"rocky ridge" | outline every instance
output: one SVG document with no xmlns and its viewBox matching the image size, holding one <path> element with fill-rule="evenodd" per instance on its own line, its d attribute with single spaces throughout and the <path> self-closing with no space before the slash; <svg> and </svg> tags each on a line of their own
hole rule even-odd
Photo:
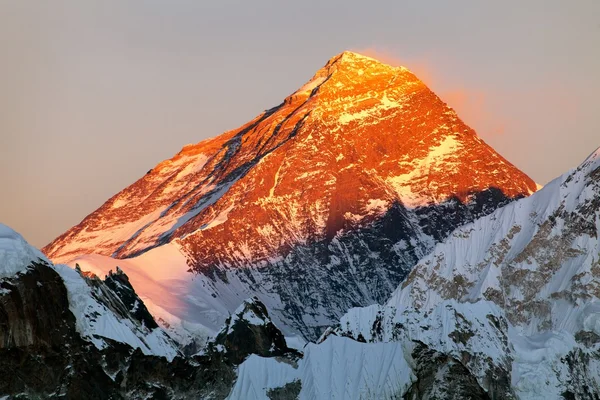
<svg viewBox="0 0 600 400">
<path fill-rule="evenodd" d="M 404 362 L 404 375 L 396 375 L 397 388 L 394 392 L 378 383 L 391 372 L 378 366 L 366 367 L 363 375 L 379 377 L 367 389 L 383 391 L 382 398 L 501 399 L 539 399 L 543 398 L 594 399 L 600 396 L 599 356 L 600 342 L 598 297 L 600 244 L 598 237 L 600 226 L 600 148 L 574 170 L 558 178 L 530 197 L 510 204 L 489 215 L 458 229 L 417 264 L 408 277 L 385 304 L 350 310 L 336 326 L 325 333 L 314 351 L 342 351 L 344 341 L 380 348 L 394 349 Z M 352 372 L 343 369 L 335 357 L 318 366 L 322 370 L 341 368 L 323 387 L 337 388 L 354 381 Z M 304 379 L 312 379 L 299 373 L 290 373 L 278 384 L 299 381 L 304 389 Z M 253 360 L 254 368 L 270 368 L 270 360 Z M 342 398 L 348 394 L 337 389 L 331 397 Z M 308 392 L 300 391 L 300 398 L 309 398 Z M 364 391 L 349 398 L 358 398 L 368 392 Z M 315 368 L 301 365 L 300 370 Z"/>
<path fill-rule="evenodd" d="M 188 357 L 177 351 L 174 343 L 158 326 L 130 284 L 127 276 L 120 269 L 103 279 L 80 270 L 52 264 L 39 251 L 29 246 L 17 233 L 0 224 L 0 368 L 6 372 L 0 379 L 0 395 L 11 398 L 122 399 L 168 399 L 203 398 L 225 399 L 229 394 L 236 379 L 236 367 L 250 354 L 273 356 L 291 363 L 301 357 L 300 353 L 288 348 L 282 334 L 271 322 L 265 307 L 256 299 L 249 299 L 214 341 L 200 354 Z M 76 280 L 89 288 L 87 292 L 75 285 Z M 170 346 L 171 353 L 158 345 Z M 249 329 L 254 333 L 250 338 L 246 333 Z M 164 338 L 164 343 L 152 339 Z"/>
</svg>

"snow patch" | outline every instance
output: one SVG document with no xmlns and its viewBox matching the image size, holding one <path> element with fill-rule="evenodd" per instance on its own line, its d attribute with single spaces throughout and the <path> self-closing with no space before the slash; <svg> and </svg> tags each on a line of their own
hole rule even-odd
<svg viewBox="0 0 600 400">
<path fill-rule="evenodd" d="M 440 202 L 446 199 L 433 199 L 431 194 L 429 188 L 421 189 L 416 189 L 418 183 L 419 183 L 429 176 L 430 172 L 443 167 L 443 169 L 450 172 L 457 172 L 454 165 L 458 165 L 460 161 L 455 157 L 458 150 L 462 147 L 462 143 L 455 138 L 454 135 L 448 135 L 436 146 L 432 147 L 425 158 L 412 160 L 410 163 L 410 173 L 388 178 L 387 181 L 394 189 L 405 206 L 410 208 L 414 208 L 430 204 L 433 201 Z"/>
<path fill-rule="evenodd" d="M 13 276 L 18 273 L 24 271 L 35 262 L 42 262 L 50 264 L 50 261 L 38 250 L 28 244 L 22 236 L 7 226 L 0 223 L 0 279 Z"/>
<path fill-rule="evenodd" d="M 106 345 L 102 338 L 106 338 L 127 344 L 134 348 L 140 348 L 144 354 L 150 355 L 163 356 L 170 361 L 177 355 L 177 351 L 169 339 L 161 329 L 151 330 L 143 326 L 137 326 L 132 320 L 119 318 L 96 299 L 92 293 L 92 289 L 78 272 L 65 265 L 54 265 L 54 269 L 62 278 L 67 289 L 69 302 L 69 308 L 76 318 L 76 328 L 83 338 L 93 343 L 100 349 L 104 348 Z"/>
<path fill-rule="evenodd" d="M 295 94 L 303 94 L 307 92 L 310 92 L 318 86 L 325 82 L 326 78 L 327 77 L 323 76 L 321 77 L 317 77 L 312 79 L 295 92 Z"/>
<path fill-rule="evenodd" d="M 301 388 L 299 399 L 311 399 L 322 398 L 347 400 L 396 398 L 406 391 L 415 379 L 404 353 L 403 345 L 396 343 L 386 343 L 372 344 L 362 343 L 346 338 L 332 336 L 320 344 L 309 343 L 304 349 L 304 357 L 298 361 L 298 368 L 273 358 L 264 358 L 252 355 L 239 366 L 238 378 L 228 399 L 268 400 L 267 391 L 300 380 Z"/>
</svg>

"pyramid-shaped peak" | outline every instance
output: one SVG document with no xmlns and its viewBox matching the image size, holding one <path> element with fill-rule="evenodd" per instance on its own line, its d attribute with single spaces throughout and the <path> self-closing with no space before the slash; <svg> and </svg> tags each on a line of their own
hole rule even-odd
<svg viewBox="0 0 600 400">
<path fill-rule="evenodd" d="M 423 84 L 415 75 L 406 68 L 401 66 L 397 67 L 386 64 L 374 58 L 350 51 L 344 51 L 329 59 L 327 63 L 303 86 L 286 99 L 286 101 L 311 94 L 318 87 L 321 94 L 327 93 L 332 94 L 336 97 L 344 96 L 343 92 L 356 97 L 360 92 L 375 91 L 383 92 L 390 84 L 398 87 L 407 82 L 418 84 Z"/>
<path fill-rule="evenodd" d="M 339 54 L 335 57 L 333 58 L 339 58 L 345 60 L 354 61 L 356 60 L 361 61 L 359 60 L 368 61 L 374 61 L 379 62 L 379 60 L 377 60 L 371 57 L 355 52 L 347 50 Z"/>
<path fill-rule="evenodd" d="M 327 64 L 329 65 L 334 64 L 344 64 L 348 66 L 354 66 L 360 68 L 368 67 L 375 68 L 383 68 L 396 69 L 394 68 L 407 69 L 402 66 L 393 66 L 379 60 L 375 58 L 368 56 L 355 52 L 346 50 L 342 52 L 331 58 Z"/>
<path fill-rule="evenodd" d="M 311 82 L 316 82 L 321 81 L 326 78 L 330 80 L 329 86 L 335 86 L 341 79 L 345 83 L 351 83 L 370 86 L 376 81 L 393 81 L 397 84 L 406 80 L 411 81 L 420 82 L 418 78 L 409 70 L 402 66 L 393 66 L 382 62 L 374 58 L 358 53 L 351 51 L 344 51 L 331 58 L 324 67 L 317 71 Z"/>
<path fill-rule="evenodd" d="M 269 109 L 241 127 L 209 140 L 187 147 L 174 157 L 160 164 L 134 184 L 112 198 L 80 224 L 44 249 L 52 258 L 66 261 L 81 253 L 92 252 L 127 258 L 179 238 L 185 238 L 198 264 L 209 265 L 215 257 L 207 249 L 214 249 L 221 258 L 220 242 L 229 243 L 229 234 L 236 238 L 233 243 L 253 242 L 252 257 L 269 257 L 277 252 L 280 245 L 275 233 L 262 235 L 257 241 L 245 227 L 251 215 L 261 216 L 260 226 L 274 226 L 271 205 L 292 210 L 302 209 L 301 220 L 284 213 L 279 221 L 287 230 L 288 218 L 301 225 L 302 235 L 299 240 L 308 240 L 315 236 L 329 240 L 346 227 L 375 215 L 386 206 L 401 203 L 410 209 L 439 203 L 458 196 L 461 201 L 469 201 L 468 194 L 498 188 L 509 198 L 528 194 L 537 188 L 532 181 L 481 141 L 436 94 L 407 69 L 387 65 L 362 54 L 346 51 L 334 57 L 307 82 L 277 106 Z M 206 251 L 195 246 L 195 239 L 214 238 L 213 244 L 206 246 Z M 121 236 L 111 235 L 108 228 L 114 225 L 123 226 Z M 133 239 L 129 234 L 128 223 L 142 230 Z M 293 232 L 284 246 L 296 246 Z M 283 199 L 299 199 L 295 206 L 288 206 Z M 146 222 L 150 212 L 157 216 L 151 223 Z M 95 234 L 100 229 L 106 229 L 105 237 Z"/>
</svg>

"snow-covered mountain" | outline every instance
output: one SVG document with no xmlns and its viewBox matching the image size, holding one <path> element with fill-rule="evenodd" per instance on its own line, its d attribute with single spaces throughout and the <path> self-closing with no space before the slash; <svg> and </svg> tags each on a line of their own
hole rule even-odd
<svg viewBox="0 0 600 400">
<path fill-rule="evenodd" d="M 102 279 L 89 273 L 63 265 L 54 265 L 39 251 L 29 246 L 21 236 L 0 223 L 0 371 L 0 398 L 134 399 L 165 398 L 172 399 L 205 398 L 224 399 L 231 391 L 236 375 L 236 366 L 250 354 L 275 357 L 294 363 L 302 354 L 288 347 L 283 335 L 272 322 L 264 305 L 256 299 L 247 300 L 200 355 L 184 357 L 173 340 L 157 324 L 133 289 L 126 274 L 119 269 Z"/>
<path fill-rule="evenodd" d="M 17 233 L 5 225 L 0 224 L 0 293 L 6 312 L 6 323 L 9 328 L 3 341 L 4 346 L 21 346 L 34 343 L 36 339 L 35 334 L 38 323 L 33 315 L 25 319 L 18 310 L 24 307 L 33 307 L 32 311 L 37 312 L 39 297 L 29 298 L 25 290 L 31 290 L 24 282 L 29 282 L 31 276 L 60 277 L 68 298 L 68 309 L 75 317 L 77 331 L 81 337 L 92 343 L 99 349 L 109 346 L 111 341 L 120 342 L 139 349 L 145 354 L 163 356 L 171 360 L 178 354 L 177 345 L 156 323 L 130 284 L 126 275 L 119 270 L 102 279 L 94 275 L 73 269 L 65 265 L 54 265 L 38 250 L 32 247 Z M 45 283 L 42 278 L 35 281 L 36 287 L 43 288 Z M 55 310 L 62 314 L 68 310 Z M 11 303 L 15 308 L 6 306 Z"/>
<path fill-rule="evenodd" d="M 274 360 L 253 356 L 240 366 L 240 376 L 234 392 L 252 386 L 254 398 L 266 398 L 267 392 L 293 384 L 298 387 L 299 398 L 398 398 L 593 399 L 600 397 L 600 191 L 600 148 L 577 168 L 550 183 L 532 196 L 510 204 L 455 231 L 429 255 L 420 261 L 386 304 L 352 309 L 341 320 L 338 326 L 325 334 L 321 344 L 310 344 L 297 368 L 279 368 Z M 394 353 L 393 360 L 385 357 Z M 357 371 L 351 366 L 359 364 Z"/>
<path fill-rule="evenodd" d="M 109 398 L 110 394 L 129 387 L 133 393 L 149 393 L 144 388 L 133 389 L 139 380 L 133 376 L 129 386 L 120 386 L 118 379 L 123 380 L 131 363 L 158 360 L 157 364 L 167 364 L 180 354 L 177 344 L 158 326 L 121 271 L 117 271 L 104 279 L 71 268 L 65 265 L 54 265 L 38 250 L 32 247 L 18 234 L 0 223 L 0 368 L 3 372 L 0 382 L 0 396 L 8 395 L 23 398 L 67 397 L 72 398 Z"/>
<path fill-rule="evenodd" d="M 333 58 L 300 90 L 240 129 L 186 148 L 172 159 L 163 162 L 43 250 L 53 259 L 70 264 L 55 264 L 8 227 L 0 224 L 0 370 L 10 372 L 0 377 L 0 397 L 307 399 L 598 399 L 600 391 L 600 148 L 576 168 L 534 193 L 537 185 L 487 146 L 443 102 L 406 69 L 389 67 L 369 58 L 347 52 Z"/>
<path fill-rule="evenodd" d="M 238 129 L 185 148 L 172 159 L 164 161 L 42 250 L 53 260 L 103 273 L 119 264 L 155 317 L 184 342 L 200 341 L 217 332 L 230 314 L 248 297 L 257 296 L 271 311 L 271 317 L 287 336 L 301 334 L 304 338 L 315 339 L 350 308 L 384 302 L 418 260 L 457 227 L 537 190 L 534 182 L 489 147 L 441 100 L 406 68 L 395 68 L 347 51 L 331 59 L 310 81 L 279 104 Z"/>
</svg>

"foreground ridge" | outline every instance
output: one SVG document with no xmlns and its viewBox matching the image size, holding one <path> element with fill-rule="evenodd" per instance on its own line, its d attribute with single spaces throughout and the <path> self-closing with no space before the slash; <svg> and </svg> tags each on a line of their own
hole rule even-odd
<svg viewBox="0 0 600 400">
<path fill-rule="evenodd" d="M 0 224 L 0 367 L 5 373 L 0 376 L 0 395 L 6 398 L 24 399 L 53 397 L 99 399 L 162 398 L 176 399 L 197 398 L 225 399 L 231 391 L 236 375 L 236 367 L 250 354 L 270 356 L 293 363 L 303 356 L 288 347 L 281 333 L 270 320 L 264 306 L 256 299 L 249 299 L 236 315 L 203 352 L 188 356 L 182 354 L 173 340 L 156 323 L 131 285 L 126 274 L 118 268 L 104 278 L 62 265 L 54 265 L 10 228 Z"/>
</svg>

